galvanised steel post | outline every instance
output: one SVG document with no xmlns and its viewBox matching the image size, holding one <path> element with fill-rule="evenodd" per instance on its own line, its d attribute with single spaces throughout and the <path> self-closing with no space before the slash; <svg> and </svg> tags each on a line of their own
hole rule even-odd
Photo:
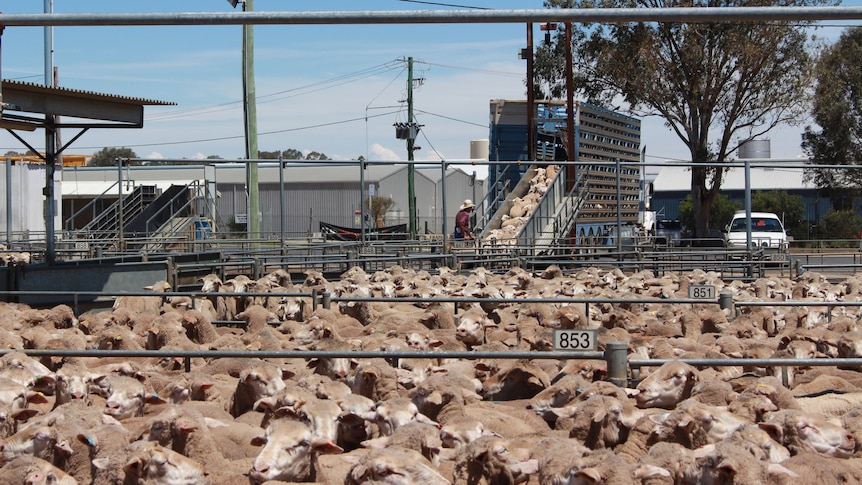
<svg viewBox="0 0 862 485">
<path fill-rule="evenodd" d="M 609 381 L 620 387 L 627 387 L 627 371 L 628 367 L 627 362 L 627 353 L 628 347 L 627 343 L 618 341 L 607 342 L 605 349 L 605 359 L 607 363 L 608 375 Z"/>
</svg>

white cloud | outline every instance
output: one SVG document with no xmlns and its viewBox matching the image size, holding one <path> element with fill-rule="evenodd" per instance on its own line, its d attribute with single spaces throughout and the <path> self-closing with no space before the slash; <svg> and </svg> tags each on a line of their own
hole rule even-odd
<svg viewBox="0 0 862 485">
<path fill-rule="evenodd" d="M 155 151 L 154 151 L 149 154 L 146 158 L 151 159 L 163 159 L 165 158 L 162 153 Z"/>
<path fill-rule="evenodd" d="M 195 160 L 204 160 L 208 157 L 206 155 L 200 152 L 199 152 L 194 155 L 191 158 Z"/>
<path fill-rule="evenodd" d="M 404 159 L 400 155 L 391 149 L 384 147 L 381 144 L 373 143 L 370 149 L 370 160 L 393 161 L 399 161 Z"/>
</svg>

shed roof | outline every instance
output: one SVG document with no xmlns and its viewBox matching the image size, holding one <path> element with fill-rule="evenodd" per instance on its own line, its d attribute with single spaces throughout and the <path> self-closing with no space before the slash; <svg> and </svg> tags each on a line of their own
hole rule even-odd
<svg viewBox="0 0 862 485">
<path fill-rule="evenodd" d="M 104 126 L 111 122 L 112 126 L 129 127 L 143 127 L 143 105 L 177 105 L 172 102 L 130 97 L 9 80 L 2 80 L 0 87 L 4 107 L 0 121 L 0 127 L 9 129 L 33 131 L 37 128 L 45 126 L 44 116 L 40 117 L 35 115 L 56 115 L 64 117 L 54 126 L 63 127 L 93 127 Z M 99 123 L 74 121 L 65 121 L 65 117 L 78 119 L 99 120 Z"/>
<path fill-rule="evenodd" d="M 788 190 L 817 189 L 815 184 L 803 181 L 803 168 L 767 167 L 751 167 L 750 171 L 751 189 L 756 190 Z M 689 166 L 666 166 L 661 168 L 653 183 L 654 192 L 691 191 L 691 170 Z M 741 167 L 731 167 L 724 177 L 722 185 L 722 190 L 745 190 L 745 170 Z"/>
</svg>

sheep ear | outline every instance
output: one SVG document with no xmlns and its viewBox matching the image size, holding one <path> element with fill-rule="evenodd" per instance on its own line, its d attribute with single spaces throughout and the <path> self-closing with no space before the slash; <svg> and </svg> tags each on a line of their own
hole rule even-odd
<svg viewBox="0 0 862 485">
<path fill-rule="evenodd" d="M 229 427 L 228 423 L 212 418 L 204 417 L 204 422 L 208 428 L 212 429 Z"/>
<path fill-rule="evenodd" d="M 780 426 L 775 423 L 766 423 L 762 422 L 757 425 L 769 434 L 772 439 L 779 443 L 783 443 L 783 430 Z"/>
<path fill-rule="evenodd" d="M 650 478 L 659 477 L 671 478 L 671 473 L 667 469 L 652 465 L 642 464 L 635 469 L 635 478 L 643 480 Z"/>
<path fill-rule="evenodd" d="M 270 397 L 265 397 L 258 400 L 253 404 L 253 410 L 261 412 L 270 411 L 274 411 L 276 403 L 274 397 L 268 396 Z"/>
<path fill-rule="evenodd" d="M 144 402 L 148 404 L 165 404 L 167 401 L 156 394 L 148 394 L 144 396 Z"/>
<path fill-rule="evenodd" d="M 737 466 L 730 462 L 725 460 L 725 461 L 720 462 L 716 468 L 718 470 L 728 474 L 730 476 L 735 476 L 738 472 Z"/>
<path fill-rule="evenodd" d="M 648 419 L 649 419 L 654 423 L 658 425 L 663 425 L 666 423 L 669 413 L 660 413 L 652 414 L 648 415 Z"/>
<path fill-rule="evenodd" d="M 311 445 L 313 449 L 320 453 L 335 454 L 343 453 L 344 449 L 332 442 L 332 440 L 325 438 L 316 437 L 312 439 Z"/>
<path fill-rule="evenodd" d="M 577 471 L 574 475 L 578 477 L 584 477 L 590 480 L 594 483 L 602 483 L 602 475 L 600 471 L 596 468 L 591 467 L 589 468 L 585 468 Z"/>
<path fill-rule="evenodd" d="M 390 436 L 385 436 L 372 439 L 362 441 L 360 444 L 363 448 L 378 449 L 386 448 L 389 444 L 390 440 Z"/>
<path fill-rule="evenodd" d="M 140 476 L 143 469 L 145 465 L 141 458 L 134 458 L 128 461 L 127 461 L 123 468 L 125 472 L 133 475 Z"/>
<path fill-rule="evenodd" d="M 793 478 L 800 478 L 800 475 L 787 468 L 780 464 L 776 464 L 770 463 L 768 466 L 768 477 L 778 477 L 787 476 Z"/>
<path fill-rule="evenodd" d="M 38 414 L 38 410 L 29 408 L 25 408 L 14 413 L 13 416 L 16 421 L 26 421 L 32 417 Z"/>
</svg>

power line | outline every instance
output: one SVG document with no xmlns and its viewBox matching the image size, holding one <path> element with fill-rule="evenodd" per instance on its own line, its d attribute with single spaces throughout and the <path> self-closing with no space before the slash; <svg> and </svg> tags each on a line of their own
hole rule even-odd
<svg viewBox="0 0 862 485">
<path fill-rule="evenodd" d="M 257 103 L 266 103 L 312 93 L 370 77 L 397 69 L 402 67 L 396 59 L 386 63 L 321 81 L 273 93 L 262 95 L 256 97 Z M 237 105 L 241 105 L 242 99 L 219 104 L 160 113 L 144 117 L 150 121 L 155 121 L 181 118 L 194 115 L 215 113 L 232 109 Z M 280 96 L 287 94 L 289 96 Z"/>
<path fill-rule="evenodd" d="M 373 118 L 387 116 L 397 113 L 397 111 L 391 111 L 389 112 L 356 118 L 304 126 L 264 132 L 260 132 L 259 136 L 301 131 L 335 125 L 351 123 L 359 121 L 363 121 L 369 118 Z M 242 139 L 245 135 L 238 135 L 234 136 L 221 136 L 214 138 L 210 138 L 191 140 L 167 142 L 136 144 L 129 144 L 121 143 L 114 146 L 122 146 L 130 148 L 143 147 L 164 146 L 168 146 L 197 143 L 219 141 L 234 139 Z M 78 147 L 75 149 L 101 149 L 105 147 Z"/>
<path fill-rule="evenodd" d="M 445 119 L 475 126 L 487 128 L 489 126 L 486 124 L 482 124 L 450 117 L 422 110 L 416 109 L 416 111 L 421 113 L 430 115 Z"/>
<path fill-rule="evenodd" d="M 515 77 L 519 78 L 525 75 L 522 73 L 516 73 L 510 72 L 489 70 L 469 67 L 458 66 L 435 63 L 428 62 L 424 61 L 415 61 L 416 63 L 420 63 L 432 66 L 469 71 L 474 72 L 478 72 L 492 74 L 507 77 Z"/>
</svg>

